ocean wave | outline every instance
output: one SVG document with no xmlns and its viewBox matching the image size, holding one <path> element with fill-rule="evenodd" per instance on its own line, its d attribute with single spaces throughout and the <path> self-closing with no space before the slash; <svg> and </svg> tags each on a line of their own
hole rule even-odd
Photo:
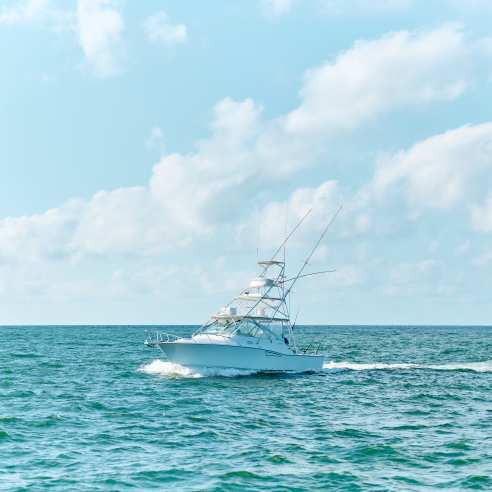
<svg viewBox="0 0 492 492">
<path fill-rule="evenodd" d="M 201 378 L 206 377 L 234 377 L 251 375 L 257 373 L 257 371 L 252 371 L 227 368 L 201 367 L 187 367 L 167 361 L 156 359 L 149 363 L 141 366 L 140 365 L 139 372 L 167 377 Z"/>
<path fill-rule="evenodd" d="M 477 362 L 458 362 L 442 364 L 434 364 L 430 365 L 410 363 L 368 363 L 338 362 L 333 361 L 324 363 L 323 368 L 325 370 L 338 369 L 344 369 L 360 371 L 367 370 L 398 370 L 421 369 L 445 371 L 470 371 L 483 373 L 484 372 L 492 372 L 492 360 L 487 361 Z"/>
</svg>

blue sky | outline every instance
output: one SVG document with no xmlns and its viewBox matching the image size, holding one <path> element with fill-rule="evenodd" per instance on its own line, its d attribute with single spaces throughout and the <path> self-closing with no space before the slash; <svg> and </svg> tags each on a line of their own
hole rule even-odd
<svg viewBox="0 0 492 492">
<path fill-rule="evenodd" d="M 249 0 L 200 2 L 105 0 L 10 0 L 0 2 L 0 136 L 0 324 L 77 323 L 199 323 L 233 296 L 255 273 L 256 250 L 268 257 L 285 233 L 311 206 L 314 210 L 287 250 L 290 270 L 295 271 L 325 223 L 341 203 L 344 209 L 309 267 L 313 269 L 337 268 L 333 274 L 304 281 L 294 293 L 301 323 L 490 324 L 492 317 L 491 289 L 492 259 L 492 3 L 487 0 Z"/>
</svg>

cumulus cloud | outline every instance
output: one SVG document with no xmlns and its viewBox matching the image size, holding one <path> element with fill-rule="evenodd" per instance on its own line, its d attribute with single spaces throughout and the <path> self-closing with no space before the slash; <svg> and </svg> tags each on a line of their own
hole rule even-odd
<svg viewBox="0 0 492 492">
<path fill-rule="evenodd" d="M 56 6 L 49 0 L 23 0 L 8 6 L 4 6 L 0 8 L 0 25 L 14 25 L 32 23 L 36 22 L 55 31 L 72 31 L 74 28 L 75 15 L 70 9 L 63 9 Z"/>
<path fill-rule="evenodd" d="M 122 35 L 124 24 L 122 16 L 116 3 L 112 0 L 78 0 L 77 7 L 77 31 L 80 45 L 90 66 L 98 76 L 105 77 L 113 75 L 120 69 L 119 57 L 121 56 L 122 42 Z"/>
<path fill-rule="evenodd" d="M 484 195 L 488 187 L 484 174 L 492 169 L 492 122 L 476 125 L 469 125 L 448 131 L 417 143 L 407 150 L 403 150 L 380 160 L 372 186 L 376 196 L 381 198 L 390 194 L 394 195 L 402 192 L 411 206 L 416 210 L 426 207 L 441 209 L 447 209 L 471 197 Z M 475 210 L 476 217 L 480 214 Z"/>
<path fill-rule="evenodd" d="M 254 210 L 262 210 L 261 226 L 265 237 L 278 238 L 279 222 L 283 231 L 282 210 L 287 207 L 292 221 L 311 205 L 325 218 L 341 201 L 345 201 L 344 217 L 348 217 L 340 234 L 352 235 L 367 231 L 371 226 L 371 214 L 364 211 L 365 193 L 357 194 L 347 205 L 336 182 L 328 181 L 316 187 L 296 190 L 284 203 L 268 203 L 274 189 L 314 162 L 327 140 L 339 131 L 358 126 L 377 114 L 417 102 L 437 100 L 456 96 L 459 91 L 452 88 L 464 86 L 462 75 L 456 70 L 466 49 L 460 30 L 447 27 L 428 33 L 395 33 L 374 41 L 359 42 L 333 62 L 310 71 L 306 78 L 299 107 L 288 113 L 272 119 L 265 118 L 262 107 L 251 100 L 236 101 L 230 98 L 223 99 L 215 107 L 209 137 L 196 143 L 193 152 L 165 154 L 156 165 L 146 186 L 99 192 L 89 199 L 28 218 L 3 219 L 0 240 L 12 245 L 12 253 L 33 247 L 37 256 L 47 251 L 47 256 L 66 255 L 73 257 L 80 255 L 141 254 L 154 254 L 166 248 L 189 243 L 195 236 L 207 236 L 219 225 L 248 221 Z M 101 75 L 110 73 L 114 67 L 112 55 L 113 44 L 118 42 L 123 25 L 120 14 L 109 0 L 79 0 L 78 9 L 81 36 L 87 55 Z M 427 201 L 445 200 L 442 193 L 436 198 L 431 179 L 424 179 L 425 170 L 419 171 L 422 144 L 380 165 L 373 189 L 385 190 L 393 182 L 405 182 L 410 196 L 423 196 Z M 466 159 L 476 162 L 470 167 L 479 168 L 485 159 L 478 149 L 490 156 L 487 137 L 462 137 L 480 145 Z M 443 187 L 452 201 L 459 190 L 453 171 L 443 173 L 446 179 Z M 447 152 L 445 142 L 439 146 L 443 158 L 459 159 L 459 144 Z M 458 129 L 458 134 L 489 134 L 487 125 L 481 130 Z M 426 168 L 437 181 L 438 171 L 432 173 L 433 166 L 438 166 L 429 156 Z M 60 237 L 56 245 L 49 241 L 50 237 Z M 28 238 L 38 238 L 28 246 Z"/>
<path fill-rule="evenodd" d="M 287 229 L 292 227 L 311 209 L 313 209 L 300 231 L 293 239 L 293 243 L 297 242 L 314 230 L 319 231 L 327 222 L 329 215 L 333 214 L 341 204 L 341 195 L 337 181 L 330 180 L 314 188 L 307 187 L 296 189 L 286 201 L 271 202 L 261 209 L 252 218 L 246 235 L 250 237 L 256 236 L 252 231 L 256 228 L 258 229 L 259 243 L 266 247 L 276 247 L 285 235 Z"/>
<path fill-rule="evenodd" d="M 144 21 L 144 30 L 149 41 L 156 44 L 171 45 L 178 44 L 186 42 L 188 37 L 186 24 L 173 24 L 170 20 L 168 14 L 164 11 L 160 11 L 150 16 Z"/>
<path fill-rule="evenodd" d="M 327 63 L 307 72 L 301 92 L 302 104 L 287 116 L 286 125 L 290 133 L 308 133 L 342 129 L 351 129 L 389 110 L 442 100 L 450 100 L 459 96 L 467 86 L 466 71 L 467 48 L 462 31 L 455 26 L 446 26 L 433 31 L 418 33 L 403 31 L 389 34 L 377 40 L 356 42 L 352 48 L 338 56 L 334 62 Z"/>
<path fill-rule="evenodd" d="M 71 8 L 50 0 L 24 0 L 7 7 L 0 8 L 0 24 L 12 25 L 31 22 L 46 26 L 55 31 L 68 31 L 76 35 L 86 59 L 88 65 L 97 76 L 105 77 L 113 75 L 119 71 L 123 45 L 122 34 L 124 27 L 123 18 L 116 0 L 77 0 L 76 9 Z"/>
<path fill-rule="evenodd" d="M 8 217 L 0 220 L 0 263 L 14 261 L 41 261 L 47 259 L 57 259 L 66 258 L 69 254 L 69 244 L 80 217 L 82 206 L 81 201 L 73 200 L 59 208 L 51 209 L 44 213 L 18 217 Z"/>
<path fill-rule="evenodd" d="M 492 232 L 492 193 L 489 193 L 484 201 L 481 205 L 476 205 L 472 206 L 471 211 L 471 215 L 473 227 L 478 231 L 485 232 Z M 492 170 L 492 156 L 490 159 L 490 167 Z"/>
<path fill-rule="evenodd" d="M 264 124 L 261 115 L 262 109 L 250 100 L 239 102 L 226 98 L 217 104 L 214 111 L 214 117 L 211 127 L 212 133 L 209 138 L 198 143 L 196 152 L 189 154 L 171 154 L 164 156 L 154 168 L 153 175 L 150 181 L 150 188 L 153 195 L 161 204 L 170 217 L 174 217 L 183 227 L 204 233 L 209 230 L 211 224 L 223 221 L 248 208 L 244 199 L 257 193 L 260 179 L 266 180 L 271 179 L 269 166 L 262 160 L 261 152 L 258 148 L 258 139 Z"/>
</svg>

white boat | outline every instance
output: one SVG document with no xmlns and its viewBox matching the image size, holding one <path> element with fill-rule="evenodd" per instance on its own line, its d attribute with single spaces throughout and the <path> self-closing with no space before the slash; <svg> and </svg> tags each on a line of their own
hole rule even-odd
<svg viewBox="0 0 492 492">
<path fill-rule="evenodd" d="M 297 274 L 290 278 L 286 275 L 285 254 L 285 244 L 311 211 L 306 214 L 291 232 L 270 260 L 257 262 L 261 272 L 231 302 L 216 313 L 189 338 L 158 332 L 149 336 L 145 342 L 147 346 L 160 348 L 171 362 L 187 367 L 228 368 L 250 371 L 267 372 L 310 372 L 322 370 L 324 356 L 318 353 L 320 346 L 312 344 L 306 348 L 298 347 L 294 333 L 296 323 L 291 323 L 289 297 L 293 287 L 300 278 L 329 271 L 302 274 L 305 268 L 340 209 L 326 227 L 312 251 Z M 284 255 L 282 260 L 276 259 L 283 249 Z"/>
</svg>

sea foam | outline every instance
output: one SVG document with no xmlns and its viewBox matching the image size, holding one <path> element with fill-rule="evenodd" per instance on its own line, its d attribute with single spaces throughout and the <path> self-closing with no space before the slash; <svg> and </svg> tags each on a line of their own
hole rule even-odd
<svg viewBox="0 0 492 492">
<path fill-rule="evenodd" d="M 325 362 L 322 368 L 326 370 L 335 369 L 343 369 L 360 371 L 367 370 L 397 370 L 420 369 L 450 371 L 463 371 L 486 372 L 492 372 L 492 360 L 479 362 L 457 362 L 442 364 L 434 364 L 430 365 L 410 363 L 368 363 L 338 362 Z"/>
<path fill-rule="evenodd" d="M 322 369 L 345 369 L 361 371 L 364 370 L 378 370 L 401 369 L 410 369 L 419 367 L 415 364 L 407 363 L 365 363 L 341 362 L 336 362 L 333 361 L 329 362 L 325 362 Z"/>
<path fill-rule="evenodd" d="M 227 368 L 199 367 L 187 367 L 171 362 L 157 359 L 149 363 L 142 365 L 138 370 L 145 373 L 167 377 L 201 378 L 206 377 L 230 377 L 245 376 L 255 374 L 257 371 L 252 371 Z"/>
<path fill-rule="evenodd" d="M 359 371 L 386 370 L 412 370 L 410 369 L 445 371 L 470 371 L 483 373 L 488 372 L 492 372 L 492 360 L 480 362 L 458 362 L 443 364 L 436 364 L 432 365 L 409 363 L 358 363 L 346 361 L 338 362 L 331 361 L 324 363 L 323 370 L 327 371 L 335 369 Z M 139 367 L 138 371 L 147 374 L 173 378 L 193 378 L 216 377 L 234 377 L 258 374 L 258 371 L 252 371 L 227 368 L 203 367 L 186 367 L 172 362 L 156 359 Z"/>
</svg>

